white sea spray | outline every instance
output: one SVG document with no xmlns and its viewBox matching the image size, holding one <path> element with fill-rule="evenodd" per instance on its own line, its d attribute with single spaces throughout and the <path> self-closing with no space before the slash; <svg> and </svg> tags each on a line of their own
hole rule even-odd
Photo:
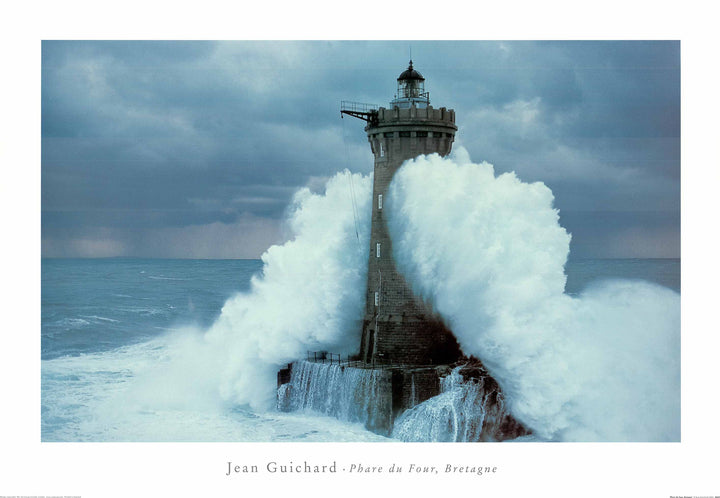
<svg viewBox="0 0 720 498">
<path fill-rule="evenodd" d="M 270 247 L 262 256 L 263 273 L 253 278 L 249 292 L 237 295 L 226 303 L 218 320 L 206 333 L 203 341 L 213 352 L 207 359 L 207 367 L 217 372 L 222 397 L 237 403 L 246 403 L 258 409 L 274 405 L 276 374 L 279 367 L 305 356 L 307 350 L 328 350 L 341 353 L 355 353 L 359 343 L 367 272 L 367 256 L 372 178 L 345 171 L 330 179 L 323 194 L 315 194 L 305 187 L 295 195 L 288 215 L 288 226 L 293 238 L 284 244 Z M 354 214 L 351 199 L 354 194 L 357 202 L 357 220 Z"/>
<path fill-rule="evenodd" d="M 523 183 L 513 172 L 496 176 L 490 163 L 474 164 L 462 148 L 453 157 L 423 156 L 405 164 L 396 174 L 387 197 L 387 209 L 395 259 L 417 293 L 433 305 L 454 332 L 464 352 L 479 357 L 504 390 L 510 411 L 539 437 L 552 440 L 631 441 L 680 440 L 680 295 L 668 289 L 641 281 L 613 281 L 592 286 L 576 298 L 564 294 L 566 262 L 570 247 L 570 235 L 560 226 L 552 192 L 543 183 Z"/>
</svg>

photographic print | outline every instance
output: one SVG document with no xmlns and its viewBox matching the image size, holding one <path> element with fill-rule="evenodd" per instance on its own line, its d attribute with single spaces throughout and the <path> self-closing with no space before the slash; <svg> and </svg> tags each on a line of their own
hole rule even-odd
<svg viewBox="0 0 720 498">
<path fill-rule="evenodd" d="M 48 442 L 681 442 L 680 333 L 680 41 L 51 41 L 42 42 L 41 441 Z"/>
</svg>

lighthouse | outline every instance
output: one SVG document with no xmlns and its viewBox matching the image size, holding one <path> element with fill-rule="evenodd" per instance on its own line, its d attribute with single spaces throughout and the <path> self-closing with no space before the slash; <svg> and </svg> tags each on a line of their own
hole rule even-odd
<svg viewBox="0 0 720 498">
<path fill-rule="evenodd" d="M 367 122 L 365 129 L 374 157 L 374 180 L 366 300 L 360 348 L 360 359 L 369 364 L 432 365 L 453 363 L 461 354 L 455 338 L 439 317 L 434 314 L 430 306 L 414 294 L 402 274 L 397 270 L 392 251 L 392 242 L 388 230 L 385 209 L 389 200 L 388 188 L 395 173 L 405 161 L 423 155 L 436 153 L 443 157 L 450 153 L 457 129 L 454 110 L 430 106 L 429 92 L 425 91 L 425 79 L 414 67 L 411 59 L 408 68 L 397 77 L 397 91 L 388 108 L 350 102 L 342 102 L 341 113 L 362 119 Z"/>
<path fill-rule="evenodd" d="M 463 357 L 455 337 L 427 303 L 414 294 L 393 260 L 392 241 L 387 224 L 387 212 L 393 201 L 389 188 L 393 178 L 404 162 L 422 155 L 437 154 L 444 156 L 450 153 L 457 129 L 454 110 L 432 107 L 423 77 L 410 63 L 397 79 L 397 92 L 387 108 L 347 101 L 341 103 L 341 114 L 365 120 L 365 128 L 374 158 L 374 174 L 370 241 L 367 249 L 368 268 L 359 362 L 353 357 L 341 362 L 340 355 L 326 352 L 308 352 L 307 360 L 294 362 L 278 372 L 278 409 L 286 411 L 313 409 L 345 420 L 364 422 L 366 428 L 383 435 L 392 435 L 394 426 L 401 414 L 440 394 L 447 385 L 443 380 L 450 377 L 456 391 L 465 400 L 459 418 L 453 403 L 452 415 L 447 421 L 433 425 L 441 432 L 447 428 L 450 440 L 500 441 L 526 435 L 528 431 L 507 412 L 500 386 L 477 359 Z M 435 434 L 421 435 L 413 433 L 413 437 L 435 440 Z M 440 403 L 449 401 L 446 396 Z"/>
</svg>

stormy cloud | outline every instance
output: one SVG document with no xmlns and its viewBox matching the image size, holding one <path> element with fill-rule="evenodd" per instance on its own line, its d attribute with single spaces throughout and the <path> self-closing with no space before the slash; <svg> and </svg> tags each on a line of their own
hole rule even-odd
<svg viewBox="0 0 720 498">
<path fill-rule="evenodd" d="M 372 170 L 372 158 L 361 121 L 339 117 L 341 99 L 385 105 L 393 98 L 396 76 L 406 68 L 411 48 L 415 66 L 424 76 L 432 105 L 456 109 L 458 129 L 455 145 L 467 148 L 473 160 L 494 163 L 497 172 L 514 171 L 525 181 L 543 181 L 553 190 L 563 225 L 573 234 L 572 252 L 575 257 L 680 257 L 680 42 L 268 42 L 44 41 L 42 47 L 42 252 L 44 256 L 77 257 L 111 256 L 229 258 L 259 256 L 270 244 L 283 241 L 282 216 L 294 191 L 301 186 L 322 189 L 323 179 L 344 168 L 365 173 Z"/>
</svg>

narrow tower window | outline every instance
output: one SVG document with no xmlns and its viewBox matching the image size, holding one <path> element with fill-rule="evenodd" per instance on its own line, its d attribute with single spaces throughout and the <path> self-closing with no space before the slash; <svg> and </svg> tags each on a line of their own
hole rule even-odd
<svg viewBox="0 0 720 498">
<path fill-rule="evenodd" d="M 376 291 L 374 294 L 374 301 L 376 308 L 379 304 L 379 292 Z"/>
<path fill-rule="evenodd" d="M 384 157 L 385 153 L 383 144 L 384 143 L 380 142 L 380 157 Z"/>
<path fill-rule="evenodd" d="M 378 241 L 378 243 L 376 243 L 376 257 L 379 258 L 380 258 L 380 249 L 381 245 Z"/>
<path fill-rule="evenodd" d="M 382 210 L 383 204 L 383 196 L 382 194 L 378 194 L 378 210 Z"/>
</svg>

